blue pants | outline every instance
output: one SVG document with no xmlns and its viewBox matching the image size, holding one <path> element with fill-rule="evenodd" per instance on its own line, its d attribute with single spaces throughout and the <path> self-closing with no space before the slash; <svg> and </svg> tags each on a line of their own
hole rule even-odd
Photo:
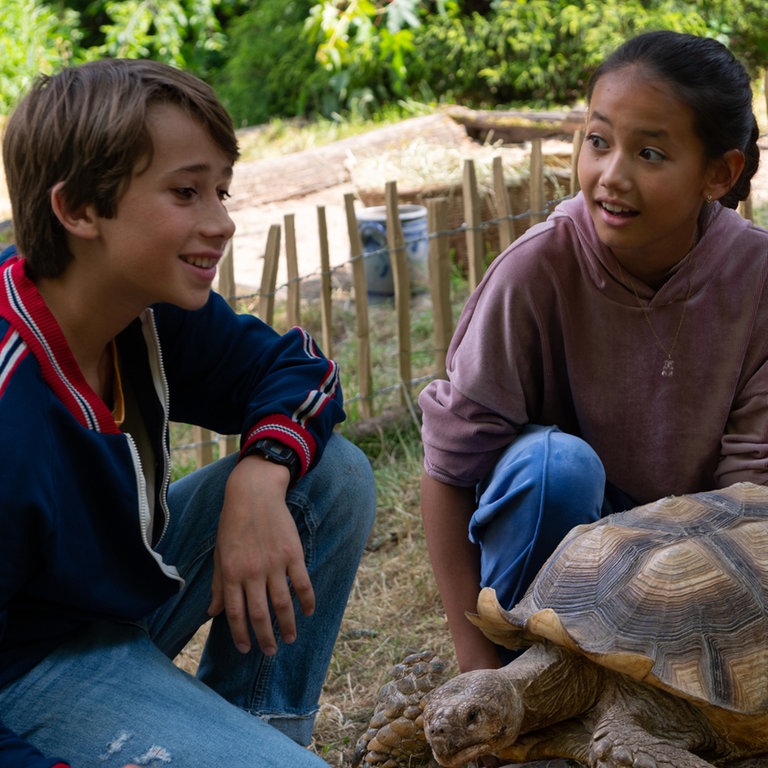
<svg viewBox="0 0 768 768">
<path fill-rule="evenodd" d="M 592 448 L 580 438 L 562 432 L 555 427 L 529 426 L 504 452 L 489 476 L 478 488 L 478 506 L 470 521 L 469 536 L 481 549 L 481 586 L 493 587 L 501 604 L 509 609 L 521 598 L 541 567 L 567 533 L 576 525 L 593 522 L 609 512 L 631 507 L 634 503 L 622 493 L 607 485 L 602 463 Z"/>
<path fill-rule="evenodd" d="M 50 757 L 57 756 L 78 768 L 119 768 L 130 762 L 154 767 L 203 768 L 261 768 L 322 766 L 327 764 L 302 746 L 310 743 L 317 704 L 357 566 L 373 522 L 375 508 L 374 485 L 369 461 L 357 448 L 339 436 L 333 436 L 319 464 L 289 492 L 288 505 L 297 523 L 316 597 L 316 611 L 308 618 L 297 608 L 297 642 L 279 645 L 277 656 L 265 657 L 256 647 L 244 657 L 235 648 L 223 614 L 213 620 L 197 679 L 178 669 L 171 661 L 208 617 L 215 537 L 226 479 L 235 463 L 232 455 L 173 483 L 170 490 L 171 525 L 164 539 L 163 557 L 177 566 L 186 583 L 185 590 L 142 623 L 99 622 L 77 640 L 56 650 L 29 673 L 0 691 L 0 709 L 4 722 Z"/>
</svg>

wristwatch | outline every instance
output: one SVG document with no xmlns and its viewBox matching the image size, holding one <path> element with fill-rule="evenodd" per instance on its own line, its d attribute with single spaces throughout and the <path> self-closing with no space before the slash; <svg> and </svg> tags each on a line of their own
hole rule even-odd
<svg viewBox="0 0 768 768">
<path fill-rule="evenodd" d="M 269 438 L 262 438 L 255 441 L 244 450 L 243 457 L 254 454 L 258 454 L 272 462 L 287 467 L 290 472 L 290 481 L 292 485 L 298 479 L 301 469 L 299 458 L 296 451 L 275 439 Z"/>
</svg>

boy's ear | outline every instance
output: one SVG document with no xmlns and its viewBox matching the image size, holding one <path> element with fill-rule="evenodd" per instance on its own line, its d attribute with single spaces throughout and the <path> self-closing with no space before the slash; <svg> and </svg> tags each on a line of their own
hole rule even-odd
<svg viewBox="0 0 768 768">
<path fill-rule="evenodd" d="M 703 195 L 706 200 L 717 200 L 724 196 L 736 183 L 744 168 L 745 158 L 743 151 L 737 149 L 733 149 L 728 151 L 721 157 L 713 161 L 710 178 L 703 191 Z"/>
<path fill-rule="evenodd" d="M 98 217 L 92 204 L 86 203 L 74 209 L 70 208 L 64 192 L 64 182 L 58 182 L 52 189 L 50 195 L 50 201 L 53 212 L 63 227 L 72 235 L 85 239 L 93 239 L 98 236 Z"/>
</svg>

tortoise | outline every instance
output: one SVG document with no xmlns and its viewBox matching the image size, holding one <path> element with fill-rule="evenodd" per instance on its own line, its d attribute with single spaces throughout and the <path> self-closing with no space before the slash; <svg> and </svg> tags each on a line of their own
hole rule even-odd
<svg viewBox="0 0 768 768">
<path fill-rule="evenodd" d="M 481 590 L 476 614 L 468 616 L 493 641 L 510 649 L 526 649 L 504 668 L 461 673 L 432 692 L 423 712 L 425 735 L 440 765 L 455 768 L 486 754 L 519 763 L 557 756 L 596 768 L 706 768 L 711 766 L 768 767 L 768 487 L 741 482 L 723 490 L 667 498 L 572 529 L 547 561 L 520 602 L 509 611 L 500 606 L 492 589 Z"/>
</svg>

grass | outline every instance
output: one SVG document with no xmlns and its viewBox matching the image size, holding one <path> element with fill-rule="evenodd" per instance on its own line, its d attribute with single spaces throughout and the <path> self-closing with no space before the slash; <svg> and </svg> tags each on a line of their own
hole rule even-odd
<svg viewBox="0 0 768 768">
<path fill-rule="evenodd" d="M 350 766 L 355 744 L 368 725 L 380 686 L 389 679 L 391 668 L 411 652 L 427 649 L 434 650 L 447 660 L 452 660 L 452 648 L 441 604 L 429 564 L 420 520 L 418 487 L 423 455 L 418 428 L 414 425 L 405 423 L 358 441 L 371 459 L 377 486 L 377 518 L 357 576 L 328 673 L 316 724 L 314 749 L 332 766 Z"/>
<path fill-rule="evenodd" d="M 396 123 L 410 117 L 431 113 L 433 108 L 415 102 L 404 101 L 385 109 L 372 118 L 357 117 L 352 115 L 332 118 L 314 118 L 310 120 L 302 118 L 282 119 L 276 118 L 262 125 L 240 129 L 238 135 L 242 161 L 248 161 L 269 158 L 322 146 L 346 138 L 352 137 L 383 126 Z"/>
</svg>

